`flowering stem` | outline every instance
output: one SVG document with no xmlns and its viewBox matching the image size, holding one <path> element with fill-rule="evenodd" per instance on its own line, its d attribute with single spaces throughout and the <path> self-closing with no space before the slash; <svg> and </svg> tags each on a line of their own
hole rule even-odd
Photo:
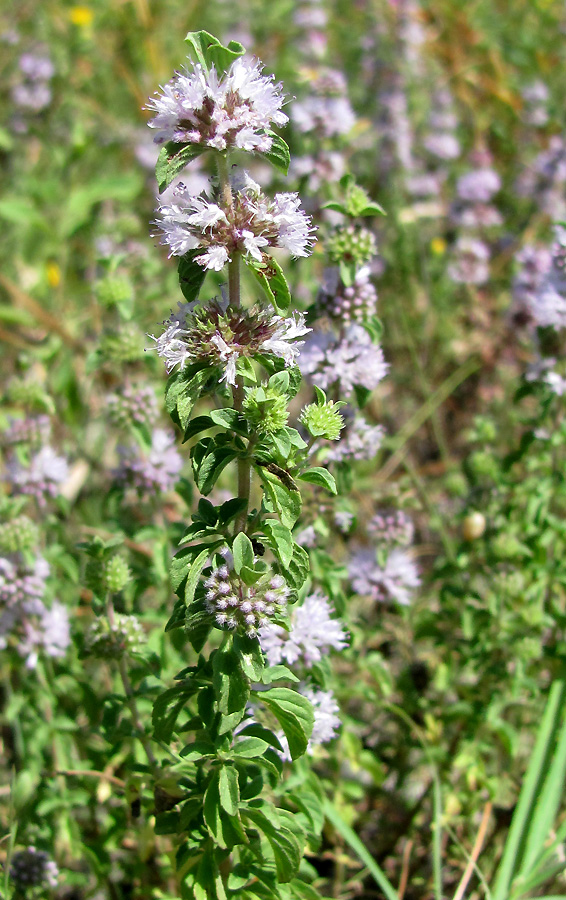
<svg viewBox="0 0 566 900">
<path fill-rule="evenodd" d="M 246 456 L 238 459 L 238 498 L 245 500 L 246 504 L 236 521 L 235 528 L 235 533 L 244 530 L 246 525 L 251 485 L 251 461 L 249 450 L 252 442 L 250 442 Z M 240 254 L 234 252 L 228 267 L 228 292 L 230 306 L 241 306 L 240 264 Z M 228 212 L 233 211 L 233 199 L 229 174 L 229 162 L 227 154 L 218 154 L 217 163 L 220 185 L 224 204 Z M 234 409 L 240 413 L 243 407 L 244 395 L 243 380 L 241 376 L 236 379 L 233 395 Z"/>
<path fill-rule="evenodd" d="M 130 710 L 133 725 L 146 754 L 149 763 L 154 775 L 157 777 L 158 769 L 157 761 L 154 755 L 149 741 L 144 731 L 136 701 L 134 691 L 128 674 L 125 660 L 123 656 L 118 661 L 118 669 L 126 697 L 126 702 Z M 116 623 L 115 612 L 111 596 L 108 596 L 106 604 L 106 611 L 110 627 L 114 633 L 116 630 Z"/>
</svg>

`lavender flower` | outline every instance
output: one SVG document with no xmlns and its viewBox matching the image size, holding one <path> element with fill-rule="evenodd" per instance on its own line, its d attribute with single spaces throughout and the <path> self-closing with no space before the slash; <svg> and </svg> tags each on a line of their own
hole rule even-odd
<svg viewBox="0 0 566 900">
<path fill-rule="evenodd" d="M 28 443 L 36 445 L 48 443 L 51 432 L 51 423 L 49 417 L 45 415 L 31 415 L 22 419 L 10 419 L 8 428 L 0 437 L 0 443 L 8 446 L 23 443 Z"/>
<path fill-rule="evenodd" d="M 514 321 L 518 324 L 532 324 L 532 311 L 536 306 L 536 299 L 542 288 L 545 277 L 549 274 L 552 263 L 552 255 L 549 249 L 545 247 L 537 247 L 533 245 L 526 245 L 516 254 L 515 258 L 518 268 L 513 280 L 512 289 L 513 302 L 511 312 Z"/>
<path fill-rule="evenodd" d="M 22 635 L 17 648 L 18 652 L 22 657 L 26 657 L 26 667 L 32 669 L 36 667 L 40 651 L 52 658 L 60 658 L 64 656 L 70 643 L 70 627 L 67 607 L 55 600 L 49 609 L 45 607 L 36 617 L 22 616 L 21 621 Z"/>
<path fill-rule="evenodd" d="M 21 72 L 31 81 L 48 81 L 53 77 L 55 70 L 53 63 L 48 56 L 40 53 L 24 52 L 19 59 L 19 67 Z"/>
<path fill-rule="evenodd" d="M 530 314 L 536 325 L 542 327 L 552 327 L 557 330 L 566 326 L 566 229 L 562 226 L 555 226 L 555 241 L 552 247 L 552 264 L 544 277 L 537 292 L 528 298 Z"/>
<path fill-rule="evenodd" d="M 40 83 L 20 84 L 16 85 L 12 88 L 11 95 L 14 104 L 20 108 L 34 112 L 39 112 L 49 106 L 52 99 L 52 93 L 50 88 L 46 83 L 38 82 Z"/>
<path fill-rule="evenodd" d="M 24 893 L 31 888 L 40 887 L 44 889 L 55 888 L 58 882 L 59 870 L 56 864 L 45 851 L 38 850 L 35 846 L 29 846 L 24 850 L 16 852 L 12 857 L 10 869 L 10 879 L 19 891 Z"/>
<path fill-rule="evenodd" d="M 549 95 L 548 87 L 541 81 L 536 81 L 522 89 L 522 96 L 525 104 L 523 112 L 525 124 L 535 127 L 542 127 L 547 124 L 549 117 L 547 106 Z"/>
<path fill-rule="evenodd" d="M 154 389 L 149 385 L 132 385 L 126 384 L 116 393 L 107 396 L 106 401 L 109 418 L 117 425 L 126 426 L 132 423 L 150 425 L 154 424 L 159 419 L 159 408 Z"/>
<path fill-rule="evenodd" d="M 334 513 L 334 523 L 338 530 L 344 534 L 348 534 L 350 531 L 354 522 L 355 518 L 354 514 L 346 510 L 339 510 Z"/>
<path fill-rule="evenodd" d="M 559 220 L 566 215 L 566 203 L 564 195 L 564 187 L 566 183 L 566 139 L 559 135 L 553 135 L 550 140 L 547 148 L 538 155 L 531 166 L 520 176 L 517 186 L 517 190 L 520 195 L 529 197 L 536 201 L 542 211 L 555 220 Z"/>
<path fill-rule="evenodd" d="M 58 455 L 52 447 L 44 446 L 31 457 L 29 466 L 25 466 L 15 459 L 9 461 L 7 467 L 7 478 L 16 493 L 34 496 L 41 507 L 45 504 L 47 499 L 57 496 L 60 492 L 59 487 L 68 477 L 68 465 L 65 458 Z"/>
<path fill-rule="evenodd" d="M 295 535 L 296 542 L 301 546 L 308 548 L 312 548 L 316 547 L 318 541 L 318 537 L 316 532 L 314 526 L 310 525 L 303 529 Z"/>
<path fill-rule="evenodd" d="M 159 356 L 165 359 L 167 371 L 171 371 L 177 364 L 182 369 L 188 364 L 201 360 L 207 360 L 211 366 L 222 366 L 225 370 L 223 378 L 229 384 L 234 385 L 236 380 L 237 362 L 240 357 L 252 357 L 256 354 L 271 354 L 284 360 L 287 367 L 294 363 L 302 344 L 294 340 L 310 331 L 304 324 L 304 313 L 284 319 L 268 310 L 257 307 L 247 310 L 240 307 L 232 307 L 223 302 L 213 301 L 205 307 L 196 307 L 192 304 L 179 304 L 179 311 L 171 316 L 165 323 L 167 329 L 157 338 L 152 335 Z"/>
<path fill-rule="evenodd" d="M 175 439 L 173 434 L 163 429 L 154 429 L 152 436 L 152 442 L 150 450 L 143 450 L 137 445 L 129 447 L 119 447 L 120 465 L 115 474 L 116 478 L 125 484 L 130 485 L 137 491 L 140 496 L 150 499 L 157 493 L 170 491 L 174 488 L 183 465 L 183 460 L 174 445 Z"/>
<path fill-rule="evenodd" d="M 218 626 L 224 629 L 239 630 L 251 637 L 256 637 L 259 629 L 273 617 L 285 612 L 290 592 L 283 577 L 277 574 L 269 576 L 251 586 L 246 585 L 233 570 L 230 559 L 225 564 L 214 568 L 204 584 L 206 591 L 206 607 L 209 613 L 213 615 Z"/>
<path fill-rule="evenodd" d="M 420 585 L 420 578 L 415 564 L 406 551 L 399 549 L 393 549 L 389 554 L 383 567 L 376 562 L 374 550 L 362 548 L 353 555 L 348 567 L 351 583 L 354 590 L 358 594 L 371 596 L 375 601 L 384 602 L 396 602 L 403 606 L 410 603 L 411 591 Z"/>
<path fill-rule="evenodd" d="M 325 314 L 332 318 L 337 319 L 346 326 L 354 322 L 361 322 L 376 315 L 377 309 L 377 292 L 370 279 L 370 268 L 366 266 L 357 272 L 353 285 L 346 287 L 340 281 L 338 271 L 334 269 L 328 270 L 325 274 L 325 280 L 317 299 L 319 314 Z"/>
<path fill-rule="evenodd" d="M 301 100 L 296 100 L 292 107 L 291 114 L 293 122 L 299 131 L 306 133 L 316 131 L 326 137 L 333 137 L 346 134 L 352 129 L 355 123 L 355 116 L 346 94 L 347 88 L 345 77 L 339 70 L 323 69 L 311 80 L 310 87 L 314 94 Z"/>
<path fill-rule="evenodd" d="M 501 188 L 501 179 L 497 172 L 490 168 L 479 168 L 468 173 L 460 177 L 457 182 L 456 189 L 457 196 L 462 200 L 474 203 L 489 203 L 492 198 Z"/>
<path fill-rule="evenodd" d="M 283 100 L 280 84 L 274 84 L 272 77 L 263 77 L 261 64 L 240 58 L 235 60 L 225 74 L 219 76 L 214 67 L 207 72 L 198 64 L 190 74 L 185 68 L 161 89 L 162 93 L 149 100 L 147 108 L 156 114 L 148 125 L 156 130 L 155 142 L 161 144 L 171 141 L 178 143 L 192 143 L 223 151 L 231 147 L 249 151 L 267 152 L 274 141 L 268 132 L 272 125 L 283 126 L 289 119 L 281 110 Z"/>
<path fill-rule="evenodd" d="M 357 385 L 372 391 L 386 375 L 389 366 L 384 360 L 382 348 L 373 344 L 368 333 L 360 325 L 352 325 L 347 330 L 343 338 L 337 339 L 328 332 L 315 331 L 307 340 L 301 352 L 299 364 L 303 375 L 310 381 L 325 391 L 334 384 L 338 382 L 342 395 L 350 395 Z"/>
<path fill-rule="evenodd" d="M 267 658 L 269 665 L 284 663 L 292 664 L 300 660 L 306 668 L 310 668 L 332 649 L 341 650 L 346 644 L 345 633 L 339 621 L 331 618 L 332 611 L 328 598 L 318 591 L 306 597 L 302 605 L 294 609 L 291 615 L 290 628 L 288 633 L 282 626 L 271 623 L 263 625 L 259 630 L 260 645 Z"/>
<path fill-rule="evenodd" d="M 395 546 L 408 546 L 412 543 L 414 534 L 414 526 L 410 517 L 401 510 L 384 510 L 379 511 L 371 518 L 367 528 L 368 533 L 378 545 Z"/>
<path fill-rule="evenodd" d="M 303 156 L 294 156 L 291 161 L 289 175 L 294 181 L 306 176 L 308 188 L 311 193 L 317 193 L 323 184 L 331 183 L 337 183 L 344 174 L 346 167 L 343 155 L 337 152 L 323 149 L 319 149 L 316 156 L 307 155 Z"/>
<path fill-rule="evenodd" d="M 456 243 L 453 261 L 449 265 L 447 271 L 449 276 L 454 282 L 481 285 L 489 280 L 489 265 L 490 251 L 488 246 L 479 239 L 467 236 L 461 236 Z"/>
<path fill-rule="evenodd" d="M 0 557 L 0 607 L 21 607 L 30 611 L 38 608 L 36 603 L 44 596 L 46 580 L 49 575 L 49 565 L 43 557 L 39 556 L 29 563 L 22 554 L 17 553 L 4 557 Z"/>
<path fill-rule="evenodd" d="M 357 460 L 368 460 L 373 458 L 379 450 L 385 436 L 385 429 L 380 425 L 371 425 L 361 416 L 356 416 L 350 423 L 339 441 L 326 451 L 326 460 L 330 462 L 341 463 Z"/>
<path fill-rule="evenodd" d="M 225 209 L 201 196 L 195 197 L 181 183 L 174 192 L 170 204 L 160 206 L 156 223 L 161 232 L 161 243 L 170 246 L 170 255 L 182 256 L 191 251 L 201 250 L 194 258 L 204 268 L 219 271 L 231 260 L 232 254 L 237 252 L 260 263 L 264 260 L 265 248 L 278 247 L 285 249 L 295 257 L 308 255 L 311 251 L 313 230 L 309 219 L 300 208 L 298 194 L 286 193 L 276 194 L 273 200 L 266 198 L 252 179 L 245 175 L 240 188 L 234 192 L 233 209 Z"/>
<path fill-rule="evenodd" d="M 441 132 L 431 133 L 424 138 L 423 145 L 427 152 L 433 156 L 444 161 L 448 161 L 456 159 L 460 156 L 461 150 L 460 144 L 457 138 L 452 134 L 448 132 Z"/>
<path fill-rule="evenodd" d="M 450 221 L 455 225 L 459 227 L 474 229 L 478 229 L 489 228 L 499 226 L 503 223 L 503 218 L 498 210 L 492 204 L 476 203 L 471 205 L 461 204 L 454 204 L 450 211 Z"/>
</svg>

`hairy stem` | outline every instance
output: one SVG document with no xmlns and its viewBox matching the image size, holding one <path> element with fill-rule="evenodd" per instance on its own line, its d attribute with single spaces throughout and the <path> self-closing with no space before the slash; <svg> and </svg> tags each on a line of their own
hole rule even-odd
<svg viewBox="0 0 566 900">
<path fill-rule="evenodd" d="M 246 504 L 235 523 L 235 533 L 245 530 L 251 486 L 251 460 L 248 452 L 247 456 L 238 459 L 238 498 L 245 500 Z M 228 267 L 228 293 L 230 305 L 235 306 L 241 305 L 240 264 L 240 254 L 234 253 Z M 220 187 L 224 205 L 228 211 L 233 211 L 233 197 L 230 183 L 229 170 L 229 160 L 227 155 L 218 154 L 217 163 Z M 233 392 L 234 409 L 240 413 L 243 407 L 244 393 L 243 378 L 238 376 Z"/>
</svg>

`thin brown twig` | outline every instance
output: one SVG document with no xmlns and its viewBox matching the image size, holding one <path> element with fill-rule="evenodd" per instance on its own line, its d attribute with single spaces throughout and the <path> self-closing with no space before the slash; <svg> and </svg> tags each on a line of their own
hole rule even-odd
<svg viewBox="0 0 566 900">
<path fill-rule="evenodd" d="M 402 856 L 402 866 L 400 880 L 399 882 L 398 895 L 399 900 L 403 900 L 404 895 L 408 884 L 410 859 L 413 846 L 413 842 L 410 838 L 405 844 Z"/>
<path fill-rule="evenodd" d="M 476 866 L 476 864 L 482 848 L 490 817 L 492 808 L 492 802 L 488 801 L 485 805 L 480 825 L 473 848 L 464 873 L 454 896 L 453 900 L 462 900 L 469 881 Z"/>
<path fill-rule="evenodd" d="M 25 340 L 16 334 L 6 330 L 0 327 L 0 341 L 1 341 L 7 344 L 11 344 L 16 347 L 20 349 L 29 349 L 29 343 Z"/>
<path fill-rule="evenodd" d="M 100 772 L 92 770 L 79 770 L 65 769 L 63 770 L 58 770 L 53 774 L 64 776 L 93 777 L 110 782 L 125 791 L 126 784 L 124 781 L 116 777 L 105 772 Z"/>
<path fill-rule="evenodd" d="M 78 349 L 83 346 L 78 341 L 73 338 L 67 330 L 61 323 L 60 319 L 43 308 L 40 303 L 7 278 L 5 275 L 0 273 L 0 283 L 4 288 L 12 300 L 16 302 L 29 312 L 50 331 L 57 333 L 68 346 Z"/>
</svg>

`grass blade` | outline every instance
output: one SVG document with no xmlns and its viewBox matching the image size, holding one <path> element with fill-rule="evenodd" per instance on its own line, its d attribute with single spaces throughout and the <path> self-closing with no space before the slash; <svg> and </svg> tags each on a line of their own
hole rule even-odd
<svg viewBox="0 0 566 900">
<path fill-rule="evenodd" d="M 565 688 L 564 682 L 556 681 L 551 687 L 538 738 L 530 760 L 501 860 L 497 872 L 493 894 L 493 900 L 507 900 L 512 882 L 517 873 L 520 864 L 522 851 L 531 823 L 535 806 L 539 797 L 558 726 L 564 698 Z"/>
<path fill-rule="evenodd" d="M 536 801 L 536 806 L 526 839 L 524 855 L 519 872 L 519 876 L 526 876 L 533 868 L 553 827 L 562 800 L 566 773 L 566 722 L 562 728 L 553 760 L 542 790 Z"/>
<path fill-rule="evenodd" d="M 366 867 L 388 900 L 399 900 L 398 894 L 381 869 L 362 842 L 355 833 L 352 828 L 345 823 L 336 809 L 329 800 L 325 800 L 323 808 L 325 816 Z"/>
</svg>

